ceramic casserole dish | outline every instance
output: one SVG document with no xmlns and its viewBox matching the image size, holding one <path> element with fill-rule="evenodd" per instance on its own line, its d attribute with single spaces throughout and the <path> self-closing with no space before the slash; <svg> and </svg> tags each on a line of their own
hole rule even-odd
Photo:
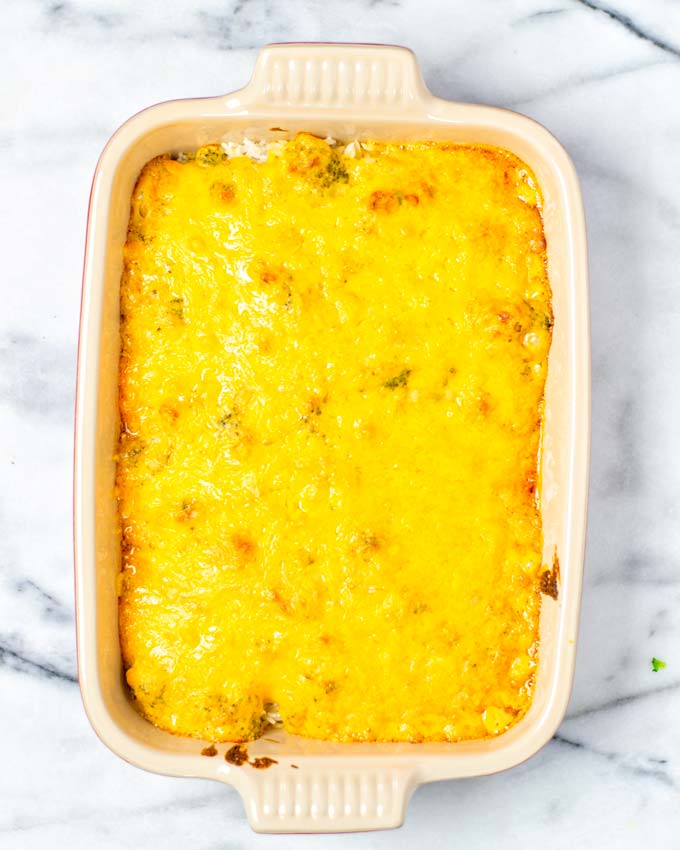
<svg viewBox="0 0 680 850">
<path fill-rule="evenodd" d="M 564 715 L 572 686 L 583 562 L 589 444 L 590 392 L 586 243 L 582 205 L 575 171 L 564 149 L 543 127 L 524 117 L 499 109 L 445 101 L 432 96 L 424 85 L 413 53 L 401 47 L 328 44 L 270 45 L 260 53 L 252 80 L 244 89 L 226 96 L 162 103 L 139 113 L 118 130 L 104 150 L 97 167 L 91 192 L 84 273 L 78 371 L 75 456 L 75 549 L 79 678 L 86 711 L 97 734 L 113 751 L 136 766 L 167 775 L 212 778 L 234 786 L 243 799 L 252 828 L 264 832 L 315 832 L 377 829 L 399 826 L 413 788 L 424 782 L 494 773 L 522 762 L 550 740 Z M 118 432 L 119 287 L 132 188 L 144 164 L 161 153 L 188 151 L 217 140 L 268 139 L 274 126 L 290 135 L 302 130 L 339 139 L 430 140 L 487 144 L 506 148 L 529 164 L 544 194 L 544 218 L 555 321 L 546 390 L 540 497 L 545 539 L 544 564 L 559 567 L 558 597 L 542 596 L 538 674 L 532 706 L 523 720 L 497 738 L 459 743 L 387 744 L 341 744 L 303 739 L 275 729 L 247 747 L 252 757 L 266 756 L 277 761 L 266 770 L 229 763 L 223 756 L 229 745 L 219 745 L 217 758 L 200 755 L 205 744 L 156 729 L 135 710 L 125 682 L 119 645 L 116 579 L 121 560 L 114 484 L 114 457 Z"/>
</svg>

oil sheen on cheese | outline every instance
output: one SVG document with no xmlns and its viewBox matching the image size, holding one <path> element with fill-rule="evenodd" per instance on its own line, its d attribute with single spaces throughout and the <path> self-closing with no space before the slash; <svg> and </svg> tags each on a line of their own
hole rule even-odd
<svg viewBox="0 0 680 850">
<path fill-rule="evenodd" d="M 120 635 L 129 686 L 143 715 L 164 730 L 214 741 L 247 741 L 263 733 L 266 708 L 275 703 L 288 732 L 333 741 L 457 741 L 498 735 L 522 718 L 530 704 L 537 663 L 542 533 L 537 491 L 543 396 L 553 321 L 539 189 L 527 165 L 501 149 L 433 143 L 367 143 L 347 151 L 302 133 L 257 162 L 210 145 L 181 161 L 161 156 L 145 166 L 134 190 L 121 289 L 120 434 L 116 482 L 122 533 Z"/>
</svg>

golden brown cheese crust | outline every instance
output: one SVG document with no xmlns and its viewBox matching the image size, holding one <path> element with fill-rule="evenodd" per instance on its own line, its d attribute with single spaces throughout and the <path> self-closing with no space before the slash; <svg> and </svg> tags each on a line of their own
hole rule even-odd
<svg viewBox="0 0 680 850">
<path fill-rule="evenodd" d="M 161 156 L 145 166 L 134 191 L 121 290 L 120 437 L 117 484 L 123 539 L 123 567 L 120 584 L 120 634 L 128 681 L 144 714 L 160 728 L 213 741 L 247 741 L 262 733 L 268 703 L 277 703 L 285 727 L 292 733 L 337 741 L 453 741 L 499 734 L 528 710 L 536 667 L 542 536 L 536 493 L 540 423 L 552 319 L 539 191 L 527 166 L 502 149 L 438 144 L 369 144 L 353 159 L 321 140 L 302 133 L 261 164 L 244 157 L 226 158 L 218 146 L 208 146 L 184 163 Z"/>
</svg>

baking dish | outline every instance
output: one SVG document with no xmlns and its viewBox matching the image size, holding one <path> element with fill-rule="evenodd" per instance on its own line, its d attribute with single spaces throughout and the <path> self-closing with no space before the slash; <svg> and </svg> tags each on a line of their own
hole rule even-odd
<svg viewBox="0 0 680 850">
<path fill-rule="evenodd" d="M 552 737 L 566 710 L 573 676 L 584 550 L 590 415 L 589 337 L 585 227 L 577 178 L 566 152 L 546 130 L 529 119 L 504 110 L 445 101 L 432 96 L 424 86 L 414 55 L 406 48 L 371 45 L 291 44 L 267 46 L 260 54 L 250 84 L 228 96 L 163 103 L 139 113 L 120 128 L 105 148 L 97 167 L 91 193 L 84 272 L 77 388 L 75 460 L 75 550 L 79 678 L 86 711 L 97 734 L 116 754 L 141 767 L 167 775 L 209 777 L 233 785 L 242 796 L 252 828 L 265 832 L 345 831 L 397 827 L 402 821 L 407 800 L 418 783 L 485 774 L 508 768 L 528 758 Z M 247 747 L 250 757 L 267 756 L 276 762 L 264 771 L 223 758 L 230 745 L 220 745 L 217 756 L 205 757 L 202 742 L 177 737 L 154 727 L 134 709 L 124 679 L 118 639 L 116 577 L 121 557 L 113 483 L 118 420 L 119 286 L 132 187 L 144 163 L 160 153 L 190 150 L 219 139 L 269 139 L 300 130 L 341 139 L 365 138 L 483 143 L 507 148 L 529 164 L 542 188 L 555 321 L 546 390 L 540 493 L 545 537 L 544 560 L 559 576 L 557 599 L 544 595 L 541 614 L 539 667 L 533 703 L 527 715 L 508 732 L 494 739 L 452 744 L 340 744 L 303 739 L 275 729 Z"/>
</svg>

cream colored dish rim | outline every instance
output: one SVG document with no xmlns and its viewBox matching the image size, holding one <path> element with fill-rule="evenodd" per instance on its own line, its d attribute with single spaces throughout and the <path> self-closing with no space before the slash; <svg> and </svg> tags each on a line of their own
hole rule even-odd
<svg viewBox="0 0 680 850">
<path fill-rule="evenodd" d="M 408 797 L 419 783 L 497 772 L 522 762 L 549 741 L 565 714 L 573 678 L 584 552 L 590 420 L 590 356 L 585 225 L 577 176 L 568 155 L 550 133 L 533 121 L 509 111 L 441 100 L 426 90 L 413 52 L 398 46 L 338 44 L 269 45 L 260 52 L 251 81 L 239 91 L 224 96 L 162 103 L 137 114 L 119 129 L 107 145 L 97 165 L 90 202 L 83 284 L 77 386 L 74 487 L 74 531 L 79 679 L 85 708 L 96 733 L 112 750 L 131 763 L 162 774 L 214 778 L 235 786 L 244 800 L 251 825 L 258 831 L 299 832 L 346 831 L 394 827 L 402 822 Z M 283 734 L 274 745 L 258 744 L 257 755 L 271 755 L 278 763 L 262 771 L 225 762 L 222 747 L 216 758 L 200 756 L 200 745 L 154 729 L 127 706 L 118 645 L 113 637 L 111 584 L 118 564 L 110 529 L 113 493 L 101 488 L 110 473 L 102 459 L 115 417 L 110 375 L 112 338 L 117 338 L 117 310 L 112 310 L 119 235 L 130 209 L 120 186 L 133 180 L 133 157 L 164 152 L 153 146 L 213 141 L 212 133 L 271 136 L 271 128 L 329 130 L 334 137 L 436 138 L 494 144 L 508 148 L 527 161 L 539 178 L 545 197 L 546 230 L 555 312 L 555 332 L 549 367 L 543 459 L 543 493 L 546 558 L 556 549 L 561 569 L 559 601 L 546 600 L 541 623 L 540 685 L 530 713 L 508 733 L 490 741 L 457 744 L 343 745 L 308 742 Z"/>
</svg>

